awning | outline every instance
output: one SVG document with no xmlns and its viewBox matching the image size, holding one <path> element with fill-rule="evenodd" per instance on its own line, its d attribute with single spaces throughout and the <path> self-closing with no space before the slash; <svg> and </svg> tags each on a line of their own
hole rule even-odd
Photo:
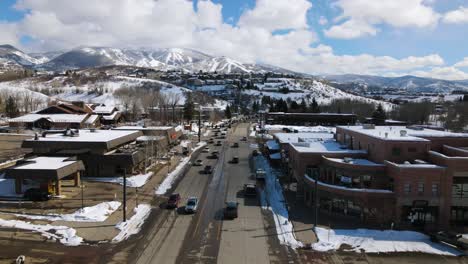
<svg viewBox="0 0 468 264">
<path fill-rule="evenodd" d="M 281 158 L 281 153 L 273 153 L 275 154 L 270 154 L 270 159 L 275 160 L 280 160 Z"/>
</svg>

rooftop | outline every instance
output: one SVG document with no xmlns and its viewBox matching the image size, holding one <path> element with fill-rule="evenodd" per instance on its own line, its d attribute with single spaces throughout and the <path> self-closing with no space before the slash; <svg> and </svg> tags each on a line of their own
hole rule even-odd
<svg viewBox="0 0 468 264">
<path fill-rule="evenodd" d="M 15 167 L 12 169 L 31 170 L 56 170 L 61 168 L 72 164 L 78 162 L 75 160 L 67 160 L 70 158 L 66 157 L 35 157 L 37 158 L 27 159 L 25 160 L 27 163 L 22 164 Z"/>
<path fill-rule="evenodd" d="M 290 146 L 299 152 L 304 153 L 350 153 L 354 154 L 355 153 L 360 153 L 365 154 L 368 152 L 364 150 L 351 150 L 340 144 L 334 140 L 326 140 L 324 141 L 308 142 L 290 143 Z"/>
<path fill-rule="evenodd" d="M 137 133 L 139 132 L 133 131 L 99 130 L 79 130 L 79 133 L 74 136 L 67 136 L 62 133 L 56 134 L 48 134 L 44 137 L 39 136 L 37 140 L 33 139 L 29 139 L 25 141 L 39 141 L 62 142 L 107 142 L 127 136 L 135 134 L 135 139 L 142 134 Z"/>
<path fill-rule="evenodd" d="M 39 114 L 31 113 L 33 114 L 28 114 L 18 117 L 10 119 L 9 122 L 20 123 L 24 123 L 35 122 L 43 118 L 50 120 L 51 122 L 58 123 L 80 123 L 84 121 L 88 116 L 88 114 Z"/>
<path fill-rule="evenodd" d="M 310 132 L 307 132 L 303 133 L 274 133 L 274 136 L 278 139 L 279 143 L 289 143 L 308 142 L 317 141 L 322 140 L 331 139 L 335 136 L 334 135 L 333 133 L 328 133 Z"/>
<path fill-rule="evenodd" d="M 345 159 L 337 158 L 327 158 L 325 159 L 339 163 L 350 164 L 368 166 L 384 166 L 384 164 L 382 164 L 376 163 L 366 159 L 352 158 L 343 158 Z"/>
<path fill-rule="evenodd" d="M 96 114 L 111 114 L 115 109 L 115 107 L 113 106 L 98 106 L 92 111 Z"/>
<path fill-rule="evenodd" d="M 121 126 L 119 127 L 113 128 L 113 130 L 133 130 L 142 131 L 159 130 L 157 131 L 164 130 L 169 130 L 173 128 L 174 127 L 168 126 L 151 126 L 147 127 L 141 126 Z"/>
</svg>

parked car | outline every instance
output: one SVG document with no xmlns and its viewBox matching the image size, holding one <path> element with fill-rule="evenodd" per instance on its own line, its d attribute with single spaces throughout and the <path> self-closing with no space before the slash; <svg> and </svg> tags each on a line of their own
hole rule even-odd
<svg viewBox="0 0 468 264">
<path fill-rule="evenodd" d="M 257 194 L 256 185 L 252 183 L 247 183 L 249 184 L 244 184 L 244 196 L 256 196 Z"/>
<path fill-rule="evenodd" d="M 255 175 L 256 180 L 260 181 L 264 181 L 265 179 L 266 172 L 262 169 L 257 169 Z"/>
<path fill-rule="evenodd" d="M 434 233 L 430 235 L 430 237 L 431 241 L 436 242 L 443 242 L 457 247 L 461 249 L 466 250 L 468 249 L 468 239 L 463 238 L 463 236 L 464 235 L 450 232 L 439 231 L 441 232 Z"/>
<path fill-rule="evenodd" d="M 185 207 L 185 212 L 188 213 L 195 213 L 197 211 L 198 203 L 198 198 L 196 197 L 189 197 L 187 201 L 187 203 Z"/>
<path fill-rule="evenodd" d="M 258 150 L 253 150 L 252 152 L 252 156 L 258 156 L 259 152 L 258 154 Z"/>
<path fill-rule="evenodd" d="M 202 152 L 205 153 L 209 153 L 210 149 L 209 147 L 204 147 L 206 148 L 203 148 Z"/>
<path fill-rule="evenodd" d="M 242 139 L 242 141 L 247 141 L 247 137 L 244 136 Z"/>
<path fill-rule="evenodd" d="M 233 143 L 232 148 L 239 148 L 239 144 L 240 143 L 237 142 Z"/>
<path fill-rule="evenodd" d="M 181 198 L 180 194 L 176 193 L 172 194 L 171 194 L 169 198 L 166 206 L 168 209 L 177 208 L 181 199 Z"/>
<path fill-rule="evenodd" d="M 39 188 L 31 188 L 27 190 L 24 193 L 23 197 L 28 200 L 35 201 L 47 201 L 51 199 L 52 198 L 52 194 L 45 190 L 43 190 Z"/>
<path fill-rule="evenodd" d="M 208 144 L 213 144 L 214 143 L 214 139 L 213 138 L 209 138 L 211 139 L 208 141 Z"/>
<path fill-rule="evenodd" d="M 213 151 L 210 156 L 207 157 L 210 159 L 218 159 L 219 157 L 219 152 L 217 151 Z"/>
<path fill-rule="evenodd" d="M 221 141 L 217 141 L 216 146 L 222 146 L 222 145 Z"/>
<path fill-rule="evenodd" d="M 201 160 L 196 160 L 193 164 L 193 166 L 202 166 L 203 165 L 203 161 Z"/>
<path fill-rule="evenodd" d="M 203 173 L 206 174 L 210 174 L 214 171 L 213 170 L 212 166 L 208 165 L 206 165 L 203 170 Z"/>
<path fill-rule="evenodd" d="M 231 161 L 231 163 L 235 164 L 239 163 L 239 157 L 238 156 L 234 156 Z"/>
<path fill-rule="evenodd" d="M 238 203 L 233 201 L 228 201 L 230 202 L 226 202 L 226 206 L 224 209 L 224 218 L 227 219 L 234 219 L 238 217 Z"/>
</svg>

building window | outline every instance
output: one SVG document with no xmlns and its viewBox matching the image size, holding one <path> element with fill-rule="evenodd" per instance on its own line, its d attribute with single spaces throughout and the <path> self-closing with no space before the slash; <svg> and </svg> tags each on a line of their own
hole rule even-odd
<svg viewBox="0 0 468 264">
<path fill-rule="evenodd" d="M 439 192 L 439 184 L 435 183 L 433 183 L 432 186 L 432 195 L 434 196 L 438 196 Z"/>
<path fill-rule="evenodd" d="M 393 149 L 392 147 L 392 155 L 396 156 L 400 156 L 401 152 L 401 149 L 399 148 L 394 147 Z"/>
<path fill-rule="evenodd" d="M 414 152 L 412 153 L 417 152 L 417 149 L 413 147 L 409 147 L 411 148 L 408 148 L 408 152 Z"/>
<path fill-rule="evenodd" d="M 424 183 L 420 183 L 422 182 L 418 183 L 418 194 L 423 194 L 424 192 Z"/>
<path fill-rule="evenodd" d="M 410 194 L 411 192 L 411 184 L 407 183 L 405 183 L 404 186 L 404 193 L 406 194 Z"/>
</svg>

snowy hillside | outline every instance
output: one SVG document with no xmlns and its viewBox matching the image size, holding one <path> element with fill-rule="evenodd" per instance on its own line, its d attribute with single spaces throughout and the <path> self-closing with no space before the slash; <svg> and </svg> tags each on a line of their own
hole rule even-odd
<svg viewBox="0 0 468 264">
<path fill-rule="evenodd" d="M 277 99 L 281 98 L 285 100 L 289 98 L 298 102 L 304 99 L 307 101 L 314 99 L 320 104 L 327 104 L 336 99 L 349 99 L 372 103 L 376 104 L 381 103 L 386 109 L 390 109 L 394 106 L 389 103 L 354 95 L 345 92 L 316 80 L 306 79 L 291 79 L 285 78 L 273 79 L 269 78 L 264 84 L 256 84 L 258 90 L 246 90 L 242 93 L 258 97 L 267 96 Z M 288 91 L 284 91 L 286 87 Z"/>
<path fill-rule="evenodd" d="M 37 64 L 41 63 L 40 62 L 39 60 L 21 51 L 10 45 L 0 45 L 0 59 L 2 59 L 10 61 L 19 65 L 26 66 L 31 66 Z"/>
</svg>

